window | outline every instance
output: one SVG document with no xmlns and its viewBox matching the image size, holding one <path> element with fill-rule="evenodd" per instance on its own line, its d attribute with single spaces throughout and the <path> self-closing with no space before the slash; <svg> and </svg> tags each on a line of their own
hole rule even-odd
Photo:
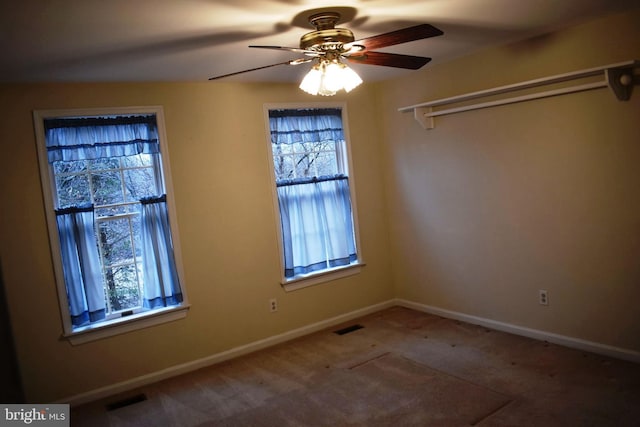
<svg viewBox="0 0 640 427">
<path fill-rule="evenodd" d="M 171 216 L 167 199 L 168 181 L 164 173 L 167 167 L 162 126 L 162 110 L 156 107 L 142 111 L 122 110 L 96 114 L 81 114 L 77 112 L 36 112 L 35 117 L 42 178 L 58 285 L 65 334 L 69 336 L 124 324 L 126 331 L 137 327 L 135 320 L 144 326 L 176 318 L 175 312 L 187 307 L 176 256 L 177 236 L 169 221 Z"/>
<path fill-rule="evenodd" d="M 342 272 L 345 268 L 360 265 L 357 248 L 357 236 L 352 205 L 352 189 L 350 185 L 348 150 L 343 124 L 343 112 L 341 107 L 325 108 L 268 108 L 270 140 L 278 208 L 283 264 L 283 284 L 298 282 L 330 273 Z"/>
</svg>

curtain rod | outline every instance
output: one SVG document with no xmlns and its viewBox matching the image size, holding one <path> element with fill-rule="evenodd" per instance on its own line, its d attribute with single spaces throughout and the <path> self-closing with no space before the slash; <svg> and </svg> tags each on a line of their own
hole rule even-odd
<svg viewBox="0 0 640 427">
<path fill-rule="evenodd" d="M 434 128 L 433 117 L 525 101 L 564 94 L 606 87 L 611 87 L 619 100 L 626 100 L 630 99 L 631 89 L 637 79 L 633 74 L 633 68 L 640 66 L 640 61 L 636 60 L 629 61 L 592 68 L 531 80 L 523 82 L 469 93 L 399 108 L 400 112 L 414 111 L 415 118 L 426 129 Z M 602 81 L 541 92 L 526 95 L 469 105 L 437 111 L 433 111 L 433 107 L 457 103 L 527 89 L 599 75 L 604 74 L 605 79 Z"/>
<path fill-rule="evenodd" d="M 56 118 L 50 118 L 44 119 L 44 126 L 46 130 L 61 128 L 88 127 L 97 126 L 119 125 L 142 124 L 156 125 L 156 119 L 155 115 L 146 115 L 120 116 L 94 116 L 78 117 Z"/>
</svg>

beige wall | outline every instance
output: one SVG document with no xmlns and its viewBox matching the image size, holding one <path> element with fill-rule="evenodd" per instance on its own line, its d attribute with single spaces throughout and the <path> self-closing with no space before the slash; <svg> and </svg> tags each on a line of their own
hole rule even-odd
<svg viewBox="0 0 640 427">
<path fill-rule="evenodd" d="M 396 296 L 423 304 L 640 352 L 640 319 L 637 308 L 640 293 L 640 94 L 637 87 L 631 101 L 619 102 L 608 88 L 436 118 L 434 130 L 425 130 L 407 113 L 398 113 L 397 108 L 434 99 L 627 60 L 640 59 L 640 10 L 630 14 L 613 16 L 543 37 L 502 47 L 427 68 L 408 79 L 384 83 L 381 102 L 386 131 L 384 138 L 392 243 L 392 255 Z M 546 307 L 538 304 L 538 289 L 549 291 L 550 304 Z"/>
<path fill-rule="evenodd" d="M 544 37 L 442 64 L 381 85 L 365 85 L 339 100 L 347 101 L 362 247 L 367 265 L 359 275 L 286 294 L 279 287 L 278 257 L 262 109 L 264 103 L 312 101 L 294 86 L 193 83 L 0 85 L 0 257 L 26 395 L 33 402 L 57 400 L 201 358 L 395 297 L 500 321 L 640 351 L 640 327 L 636 305 L 640 298 L 640 194 L 636 189 L 640 178 L 640 93 L 627 102 L 620 102 L 606 89 L 473 112 L 436 119 L 436 130 L 424 131 L 408 113 L 399 113 L 396 108 L 435 98 L 640 57 L 639 12 L 632 15 L 609 18 Z M 60 338 L 61 330 L 39 178 L 31 111 L 37 109 L 100 107 L 135 105 L 164 105 L 186 282 L 192 306 L 187 319 L 74 347 Z M 537 290 L 548 289 L 551 303 L 545 308 L 537 304 Z M 267 300 L 279 298 L 279 313 L 269 314 Z"/>
<path fill-rule="evenodd" d="M 186 84 L 61 84 L 0 86 L 0 166 L 2 210 L 0 217 L 0 251 L 7 294 L 26 395 L 31 402 L 45 402 L 82 393 L 194 360 L 390 299 L 392 292 L 386 220 L 382 188 L 383 184 L 373 92 L 364 88 L 346 98 L 352 142 L 353 163 L 362 245 L 366 265 L 358 275 L 286 294 L 280 287 L 277 241 L 262 103 L 315 101 L 320 99 L 302 94 L 296 87 L 202 83 Z M 160 105 L 164 107 L 186 285 L 192 306 L 187 319 L 74 347 L 60 337 L 62 329 L 57 301 L 40 185 L 32 119 L 33 109 L 74 108 L 137 105 Z M 268 299 L 277 296 L 280 308 L 274 315 L 268 311 Z"/>
</svg>

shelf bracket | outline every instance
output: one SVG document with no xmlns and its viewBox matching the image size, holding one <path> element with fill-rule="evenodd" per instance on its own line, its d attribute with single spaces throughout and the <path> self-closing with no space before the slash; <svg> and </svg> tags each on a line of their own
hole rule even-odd
<svg viewBox="0 0 640 427">
<path fill-rule="evenodd" d="M 433 107 L 416 107 L 414 110 L 414 116 L 415 120 L 419 122 L 424 129 L 432 129 L 435 127 L 434 122 L 434 118 L 430 115 L 433 111 Z"/>
<path fill-rule="evenodd" d="M 619 101 L 628 101 L 631 97 L 631 93 L 633 88 L 634 82 L 633 67 L 628 67 L 624 68 L 609 68 L 605 70 L 605 75 L 608 86 L 612 89 Z"/>
</svg>

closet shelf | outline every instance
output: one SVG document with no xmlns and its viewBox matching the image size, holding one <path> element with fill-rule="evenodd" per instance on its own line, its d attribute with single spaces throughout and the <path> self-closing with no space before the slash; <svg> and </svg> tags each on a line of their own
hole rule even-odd
<svg viewBox="0 0 640 427">
<path fill-rule="evenodd" d="M 404 112 L 413 111 L 415 119 L 426 129 L 434 129 L 434 117 L 458 113 L 473 110 L 526 101 L 606 87 L 610 87 L 619 100 L 629 100 L 633 85 L 638 83 L 638 76 L 634 75 L 634 68 L 640 66 L 640 61 L 636 60 L 629 61 L 566 73 L 488 89 L 422 103 L 400 108 L 397 111 Z M 511 97 L 459 106 L 446 109 L 434 110 L 434 107 L 439 107 L 523 90 L 537 88 L 603 74 L 603 80 Z"/>
</svg>

